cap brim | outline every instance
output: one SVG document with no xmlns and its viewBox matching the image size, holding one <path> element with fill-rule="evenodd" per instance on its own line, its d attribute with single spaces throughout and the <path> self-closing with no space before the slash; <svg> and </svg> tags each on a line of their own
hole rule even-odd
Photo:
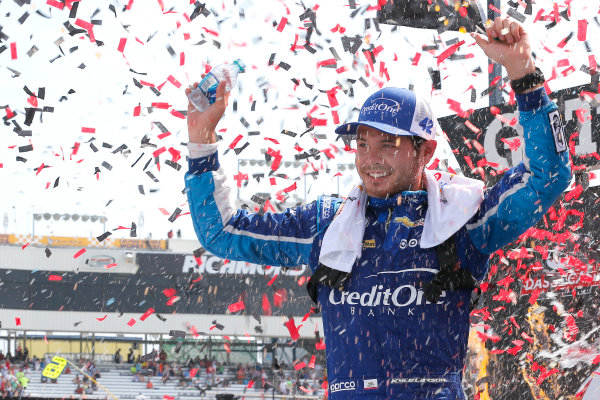
<svg viewBox="0 0 600 400">
<path fill-rule="evenodd" d="M 427 140 L 431 140 L 431 137 L 427 137 L 404 130 L 395 127 L 387 124 L 375 122 L 365 121 L 363 122 L 353 122 L 340 125 L 336 128 L 335 133 L 342 135 L 355 135 L 359 126 L 367 126 L 376 129 L 385 133 L 397 136 L 417 136 Z"/>
</svg>

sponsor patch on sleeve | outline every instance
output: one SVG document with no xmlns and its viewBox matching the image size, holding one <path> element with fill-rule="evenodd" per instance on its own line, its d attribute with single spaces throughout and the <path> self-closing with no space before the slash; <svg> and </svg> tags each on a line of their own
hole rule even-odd
<svg viewBox="0 0 600 400">
<path fill-rule="evenodd" d="M 567 150 L 567 144 L 565 138 L 564 132 L 564 128 L 561 116 L 558 110 L 555 110 L 548 113 L 548 116 L 555 143 L 556 152 L 559 153 Z"/>
<path fill-rule="evenodd" d="M 364 390 L 375 389 L 379 388 L 378 387 L 378 382 L 376 378 L 372 378 L 374 379 L 364 379 L 363 382 L 364 386 Z"/>
</svg>

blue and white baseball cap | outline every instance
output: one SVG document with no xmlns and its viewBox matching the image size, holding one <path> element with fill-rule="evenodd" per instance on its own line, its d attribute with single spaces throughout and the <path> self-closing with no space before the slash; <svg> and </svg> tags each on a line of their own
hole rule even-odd
<svg viewBox="0 0 600 400">
<path fill-rule="evenodd" d="M 359 126 L 364 125 L 392 135 L 401 136 L 417 136 L 427 140 L 435 139 L 438 124 L 429 103 L 420 98 L 411 90 L 400 88 L 388 87 L 380 90 L 371 95 L 364 103 L 360 111 L 358 122 L 352 122 L 341 125 L 334 131 L 338 134 L 355 134 Z"/>
</svg>

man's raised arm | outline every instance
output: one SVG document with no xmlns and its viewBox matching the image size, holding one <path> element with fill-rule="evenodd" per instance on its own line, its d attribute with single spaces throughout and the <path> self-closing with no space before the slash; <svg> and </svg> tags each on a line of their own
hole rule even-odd
<svg viewBox="0 0 600 400">
<path fill-rule="evenodd" d="M 281 213 L 266 213 L 262 215 L 236 209 L 227 180 L 218 160 L 216 128 L 226 109 L 228 93 L 225 92 L 225 85 L 221 84 L 217 90 L 216 102 L 203 112 L 197 110 L 189 103 L 187 117 L 189 136 L 189 170 L 186 174 L 185 179 L 189 206 L 195 231 L 202 246 L 213 254 L 223 258 L 276 266 L 295 266 L 308 263 L 314 236 L 317 234 L 318 202 Z M 192 88 L 187 88 L 186 95 L 190 92 Z"/>
<path fill-rule="evenodd" d="M 530 42 L 527 33 L 518 23 L 505 19 L 497 18 L 487 29 L 488 40 L 477 34 L 472 35 L 488 56 L 505 67 L 516 95 L 519 112 L 519 121 L 524 129 L 525 156 L 522 163 L 506 172 L 500 181 L 488 191 L 478 213 L 474 216 L 467 226 L 471 237 L 476 246 L 484 253 L 491 253 L 514 240 L 540 219 L 567 187 L 571 178 L 569 155 L 565 143 L 563 127 L 557 107 L 548 97 L 543 86 L 543 76 L 535 67 L 531 54 Z"/>
</svg>

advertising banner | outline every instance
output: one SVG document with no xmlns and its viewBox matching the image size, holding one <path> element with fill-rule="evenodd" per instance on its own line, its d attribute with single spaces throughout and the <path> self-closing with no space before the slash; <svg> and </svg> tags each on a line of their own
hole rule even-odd
<svg viewBox="0 0 600 400">
<path fill-rule="evenodd" d="M 549 117 L 552 123 L 564 122 L 566 143 L 573 165 L 574 178 L 570 187 L 541 220 L 518 239 L 493 255 L 488 277 L 481 287 L 483 294 L 472 315 L 475 337 L 483 346 L 471 343 L 471 358 L 466 373 L 470 394 L 476 398 L 497 400 L 520 399 L 581 399 L 587 388 L 595 388 L 598 384 L 588 379 L 598 366 L 600 350 L 598 312 L 600 244 L 600 189 L 598 185 L 600 133 L 599 96 L 586 85 L 553 92 L 550 97 L 558 104 L 559 113 Z M 462 117 L 453 116 L 440 119 L 440 125 L 448 137 L 465 176 L 484 180 L 488 188 L 499 180 L 505 170 L 525 160 L 523 130 L 519 124 L 516 105 L 507 105 L 463 112 Z"/>
</svg>

